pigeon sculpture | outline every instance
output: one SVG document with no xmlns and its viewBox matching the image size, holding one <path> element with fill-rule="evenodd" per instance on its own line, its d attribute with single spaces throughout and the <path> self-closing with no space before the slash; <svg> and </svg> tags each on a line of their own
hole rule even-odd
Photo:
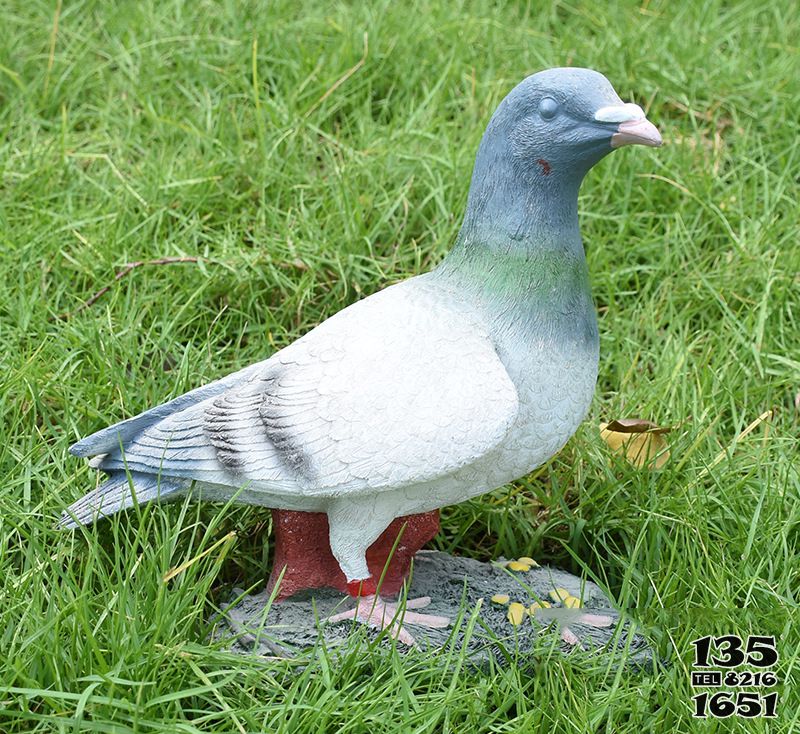
<svg viewBox="0 0 800 734">
<path fill-rule="evenodd" d="M 397 592 L 413 555 L 438 529 L 438 508 L 477 496 L 525 475 L 557 453 L 583 420 L 592 400 L 598 369 L 598 329 L 578 222 L 577 195 L 584 174 L 613 149 L 631 144 L 661 145 L 659 133 L 636 104 L 624 103 L 604 76 L 589 69 L 559 68 L 530 75 L 510 92 L 492 116 L 478 150 L 462 227 L 452 250 L 435 270 L 388 287 L 344 309 L 272 357 L 82 439 L 69 450 L 109 476 L 101 485 L 65 510 L 60 526 L 73 528 L 141 502 L 176 499 L 190 491 L 204 500 L 235 500 L 273 508 L 278 549 L 270 585 L 280 582 L 283 597 L 305 587 L 334 586 L 355 596 L 355 606 L 330 620 L 353 619 L 384 629 L 408 644 L 414 640 L 395 618 L 396 606 L 385 597 Z M 446 618 L 406 611 L 404 623 L 446 627 Z M 410 600 L 406 607 L 412 611 L 430 600 Z"/>
</svg>

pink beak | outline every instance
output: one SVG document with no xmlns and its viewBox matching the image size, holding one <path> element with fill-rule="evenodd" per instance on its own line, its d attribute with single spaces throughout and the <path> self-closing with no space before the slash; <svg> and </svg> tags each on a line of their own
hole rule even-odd
<svg viewBox="0 0 800 734">
<path fill-rule="evenodd" d="M 617 132 L 612 135 L 611 144 L 611 148 L 618 148 L 626 145 L 639 144 L 654 147 L 658 147 L 662 145 L 662 139 L 660 134 L 656 127 L 645 118 L 641 118 L 620 123 L 618 127 Z"/>
</svg>

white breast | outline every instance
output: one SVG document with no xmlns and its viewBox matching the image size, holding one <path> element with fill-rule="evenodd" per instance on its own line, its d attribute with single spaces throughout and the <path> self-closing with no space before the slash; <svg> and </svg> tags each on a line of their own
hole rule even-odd
<svg viewBox="0 0 800 734">
<path fill-rule="evenodd" d="M 594 393 L 598 370 L 598 351 L 533 343 L 530 348 L 518 353 L 506 366 L 517 388 L 521 408 L 516 420 L 505 439 L 497 448 L 472 464 L 444 478 L 393 492 L 393 501 L 403 503 L 403 514 L 429 511 L 450 504 L 455 504 L 492 490 L 526 475 L 556 454 L 574 433 L 588 412 Z"/>
</svg>

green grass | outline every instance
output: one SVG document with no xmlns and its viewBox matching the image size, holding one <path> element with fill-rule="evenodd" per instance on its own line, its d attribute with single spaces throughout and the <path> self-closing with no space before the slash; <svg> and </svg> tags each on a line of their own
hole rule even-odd
<svg viewBox="0 0 800 734">
<path fill-rule="evenodd" d="M 800 558 L 798 451 L 800 372 L 800 261 L 797 190 L 800 161 L 798 18 L 793 2 L 725 2 L 564 3 L 401 3 L 363 4 L 151 1 L 123 3 L 6 1 L 0 10 L 0 409 L 4 430 L 0 453 L 0 732 L 496 732 L 793 731 L 798 727 L 798 594 Z M 74 439 L 272 353 L 357 298 L 435 265 L 453 242 L 462 215 L 475 148 L 494 107 L 514 84 L 533 70 L 564 64 L 591 66 L 605 72 L 622 96 L 645 106 L 667 141 L 662 150 L 629 149 L 613 154 L 591 173 L 581 192 L 580 210 L 600 322 L 602 354 L 598 391 L 590 418 L 556 459 L 517 484 L 445 511 L 436 547 L 483 559 L 524 553 L 596 579 L 640 622 L 665 665 L 649 671 L 624 671 L 622 659 L 543 656 L 526 668 L 512 663 L 477 675 L 453 649 L 438 657 L 354 647 L 336 664 L 322 648 L 295 662 L 233 656 L 206 640 L 208 617 L 234 586 L 259 587 L 270 565 L 269 513 L 261 509 L 190 504 L 132 512 L 76 534 L 56 532 L 53 519 L 95 481 L 87 467 L 66 453 Z M 702 722 L 691 720 L 689 672 L 694 637 L 725 633 L 778 635 L 780 696 L 778 720 Z M 680 427 L 669 436 L 672 458 L 662 472 L 641 471 L 611 456 L 597 434 L 600 420 L 636 415 Z M 64 320 L 130 260 L 198 256 L 199 263 L 138 267 L 88 309 Z M 233 532 L 238 533 L 167 584 L 162 575 Z M 773 413 L 745 436 L 745 429 L 767 410 Z"/>
</svg>

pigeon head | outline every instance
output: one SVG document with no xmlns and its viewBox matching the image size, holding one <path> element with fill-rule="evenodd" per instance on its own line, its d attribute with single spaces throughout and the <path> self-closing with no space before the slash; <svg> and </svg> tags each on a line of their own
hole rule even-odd
<svg viewBox="0 0 800 734">
<path fill-rule="evenodd" d="M 546 183 L 550 176 L 553 180 L 575 179 L 579 182 L 590 168 L 615 148 L 631 144 L 659 146 L 662 141 L 657 129 L 648 121 L 639 105 L 622 101 L 608 80 L 601 74 L 593 70 L 576 68 L 557 68 L 540 72 L 525 79 L 507 95 L 493 116 L 481 145 L 489 153 L 506 158 L 514 173 L 529 183 Z"/>
<path fill-rule="evenodd" d="M 498 106 L 483 136 L 476 159 L 465 217 L 456 250 L 485 246 L 491 249 L 516 249 L 513 242 L 522 243 L 526 249 L 537 248 L 581 250 L 577 216 L 577 195 L 581 182 L 589 169 L 615 148 L 633 144 L 660 146 L 661 136 L 638 105 L 622 101 L 608 80 L 596 71 L 578 68 L 555 68 L 531 75 L 515 87 Z"/>
</svg>

